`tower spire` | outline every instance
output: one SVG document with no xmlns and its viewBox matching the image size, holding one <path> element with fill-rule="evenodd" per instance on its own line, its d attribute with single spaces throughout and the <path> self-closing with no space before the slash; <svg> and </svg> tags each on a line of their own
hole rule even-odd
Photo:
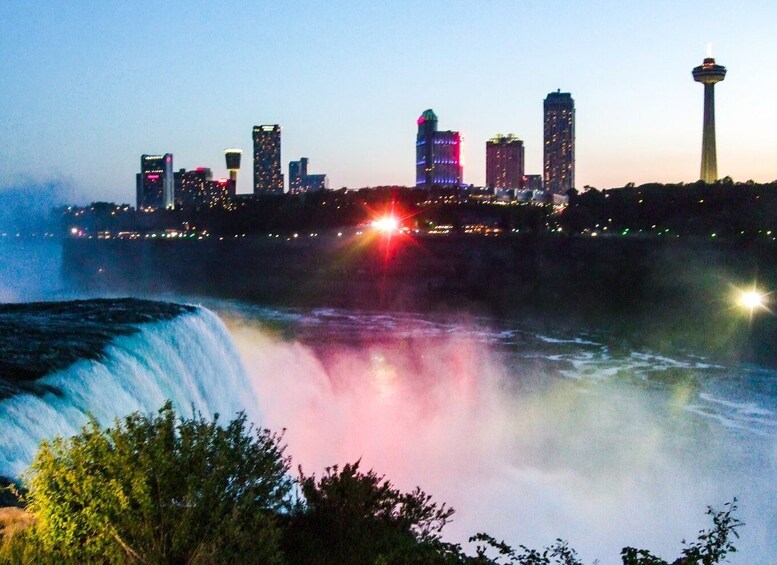
<svg viewBox="0 0 777 565">
<path fill-rule="evenodd" d="M 714 93 L 714 85 L 724 79 L 726 74 L 726 68 L 716 64 L 714 58 L 708 56 L 700 66 L 694 68 L 692 72 L 694 80 L 704 84 L 704 107 L 703 132 L 700 179 L 707 183 L 713 183 L 718 179 L 717 169 L 715 124 Z M 708 44 L 708 54 L 711 53 L 711 44 Z"/>
</svg>

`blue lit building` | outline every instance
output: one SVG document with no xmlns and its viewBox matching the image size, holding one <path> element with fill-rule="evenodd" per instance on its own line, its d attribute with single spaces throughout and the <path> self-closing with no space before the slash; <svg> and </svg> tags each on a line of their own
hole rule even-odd
<svg viewBox="0 0 777 565">
<path fill-rule="evenodd" d="M 416 142 L 416 186 L 420 188 L 445 187 L 457 187 L 462 184 L 463 170 L 461 163 L 461 137 L 458 131 L 438 131 L 437 126 L 438 120 L 432 109 L 427 109 L 417 120 L 418 130 Z"/>
<path fill-rule="evenodd" d="M 325 190 L 329 188 L 329 182 L 326 174 L 309 174 L 304 177 L 302 181 L 301 192 L 316 192 Z"/>
<path fill-rule="evenodd" d="M 289 191 L 294 194 L 298 194 L 308 192 L 315 192 L 324 190 L 329 188 L 328 178 L 326 174 L 308 174 L 308 158 L 303 157 L 298 161 L 291 161 L 289 164 Z"/>
<path fill-rule="evenodd" d="M 301 190 L 303 180 L 307 175 L 308 158 L 303 157 L 298 161 L 289 161 L 289 191 L 292 193 L 299 193 Z"/>
</svg>

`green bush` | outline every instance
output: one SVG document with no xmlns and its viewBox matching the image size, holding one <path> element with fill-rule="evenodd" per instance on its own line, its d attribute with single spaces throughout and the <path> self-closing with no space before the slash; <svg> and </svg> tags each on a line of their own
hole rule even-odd
<svg viewBox="0 0 777 565">
<path fill-rule="evenodd" d="M 32 532 L 44 550 L 70 561 L 200 563 L 255 560 L 266 563 L 279 562 L 277 512 L 286 504 L 293 484 L 288 474 L 289 463 L 278 435 L 247 425 L 244 413 L 222 428 L 216 419 L 209 423 L 200 416 L 177 419 L 169 402 L 154 417 L 135 413 L 105 431 L 92 419 L 78 436 L 43 443 L 32 465 L 29 481 L 28 507 L 37 519 Z"/>
<path fill-rule="evenodd" d="M 436 563 L 462 556 L 459 547 L 440 541 L 440 533 L 453 513 L 453 509 L 432 502 L 431 497 L 418 488 L 409 493 L 402 493 L 383 477 L 371 470 L 366 473 L 360 472 L 358 462 L 340 467 L 336 465 L 328 468 L 320 480 L 313 475 L 306 477 L 300 468 L 299 488 L 303 499 L 291 514 L 283 545 L 289 562 L 302 564 L 383 563 Z"/>
</svg>

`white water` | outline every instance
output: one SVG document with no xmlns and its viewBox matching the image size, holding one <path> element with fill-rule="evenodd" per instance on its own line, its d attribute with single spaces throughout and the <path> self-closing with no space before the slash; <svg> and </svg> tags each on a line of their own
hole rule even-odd
<svg viewBox="0 0 777 565">
<path fill-rule="evenodd" d="M 738 563 L 768 563 L 777 552 L 777 401 L 770 394 L 735 395 L 775 377 L 772 372 L 746 375 L 694 359 L 677 360 L 638 352 L 615 357 L 593 339 L 537 336 L 531 341 L 518 331 L 471 322 L 440 324 L 420 318 L 321 311 L 313 314 L 258 311 L 237 307 L 244 316 L 226 318 L 229 332 L 217 317 L 205 310 L 168 322 L 146 325 L 139 334 L 116 339 L 103 362 L 81 362 L 44 380 L 64 391 L 62 397 L 22 395 L 0 402 L 0 474 L 17 474 L 29 463 L 40 439 L 76 433 L 90 410 L 103 424 L 135 410 L 154 411 L 169 397 L 183 414 L 193 405 L 207 415 L 219 412 L 226 420 L 243 408 L 257 424 L 286 432 L 290 455 L 309 472 L 361 458 L 364 468 L 375 468 L 405 490 L 417 485 L 458 510 L 447 532 L 450 540 L 461 541 L 481 530 L 515 545 L 546 546 L 558 537 L 567 538 L 587 562 L 617 563 L 621 546 L 647 547 L 670 559 L 678 556 L 682 540 L 711 525 L 704 513 L 707 503 L 718 507 L 737 495 L 744 526 Z M 657 382 L 650 371 L 691 370 L 695 378 Z M 266 329 L 263 319 L 288 328 L 283 334 Z"/>
<path fill-rule="evenodd" d="M 82 360 L 68 368 L 43 378 L 38 383 L 59 389 L 60 394 L 19 394 L 0 402 L 0 475 L 18 476 L 31 462 L 41 440 L 59 436 L 67 437 L 78 433 L 91 412 L 102 425 L 112 424 L 115 419 L 137 410 L 147 413 L 157 410 L 170 398 L 179 414 L 191 414 L 192 406 L 210 418 L 218 412 L 228 421 L 247 404 L 252 405 L 250 385 L 226 328 L 214 314 L 203 308 L 194 313 L 181 316 L 173 320 L 144 325 L 138 334 L 116 338 L 107 349 L 103 361 Z"/>
<path fill-rule="evenodd" d="M 619 550 L 626 545 L 648 548 L 670 559 L 679 556 L 682 538 L 694 539 L 698 531 L 711 526 L 705 506 L 717 507 L 737 496 L 744 526 L 737 563 L 768 563 L 777 552 L 777 402 L 774 397 L 750 401 L 722 401 L 708 391 L 741 376 L 696 359 L 677 360 L 639 352 L 615 358 L 593 340 L 537 337 L 535 341 L 552 345 L 503 347 L 507 342 L 522 343 L 521 335 L 472 323 L 435 325 L 425 320 L 397 317 L 346 315 L 323 311 L 294 324 L 306 328 L 304 343 L 276 335 L 252 321 L 228 322 L 254 386 L 263 424 L 276 429 L 286 427 L 290 453 L 308 472 L 359 458 L 407 490 L 417 485 L 458 509 L 448 533 L 451 540 L 460 541 L 481 530 L 514 544 L 544 547 L 559 537 L 569 540 L 587 562 L 619 563 Z M 694 378 L 663 382 L 654 377 L 677 368 L 692 372 Z M 747 386 L 751 376 L 742 376 L 740 385 Z"/>
</svg>

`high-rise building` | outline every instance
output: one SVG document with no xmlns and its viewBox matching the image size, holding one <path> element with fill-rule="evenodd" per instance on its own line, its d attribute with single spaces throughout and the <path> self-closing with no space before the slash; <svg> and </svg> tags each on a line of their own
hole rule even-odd
<svg viewBox="0 0 777 565">
<path fill-rule="evenodd" d="M 303 157 L 298 161 L 291 161 L 289 164 L 289 184 L 290 192 L 296 194 L 308 192 L 314 192 L 329 189 L 328 178 L 326 174 L 308 174 L 308 158 Z"/>
<path fill-rule="evenodd" d="M 717 171 L 714 98 L 714 85 L 724 79 L 726 74 L 726 68 L 715 63 L 715 59 L 710 56 L 703 60 L 703 64 L 694 68 L 692 72 L 694 80 L 704 84 L 704 106 L 702 152 L 700 179 L 707 183 L 713 183 L 718 179 Z"/>
<path fill-rule="evenodd" d="M 188 171 L 181 170 L 179 174 L 179 189 L 176 193 L 176 206 L 184 208 L 202 205 L 207 199 L 207 194 L 206 183 L 212 180 L 213 176 L 210 168 L 202 167 L 198 167 L 197 169 Z"/>
<path fill-rule="evenodd" d="M 170 209 L 174 207 L 174 188 L 173 155 L 168 153 L 163 155 L 141 155 L 141 172 L 136 175 L 136 205 L 138 209 L 154 208 Z"/>
<path fill-rule="evenodd" d="M 205 181 L 205 196 L 202 205 L 210 207 L 225 207 L 235 195 L 235 185 L 232 179 L 226 178 Z"/>
<path fill-rule="evenodd" d="M 417 120 L 418 130 L 416 142 L 416 187 L 429 189 L 434 186 L 445 187 L 457 187 L 462 184 L 463 170 L 461 163 L 461 137 L 458 131 L 437 131 L 438 118 L 431 109 L 427 109 Z"/>
<path fill-rule="evenodd" d="M 486 142 L 486 184 L 489 188 L 502 189 L 522 189 L 524 173 L 524 150 L 523 141 L 512 134 L 505 136 L 499 134 Z"/>
<path fill-rule="evenodd" d="M 237 174 L 241 164 L 242 150 L 238 149 L 227 149 L 225 152 L 226 167 L 229 173 L 229 179 L 230 179 L 232 188 L 236 191 L 237 181 Z"/>
<path fill-rule="evenodd" d="M 544 102 L 544 180 L 545 190 L 553 194 L 557 193 L 562 194 L 568 190 L 574 188 L 575 182 L 574 176 L 575 170 L 575 113 L 574 102 L 570 93 L 563 93 L 559 90 L 548 94 Z"/>
<path fill-rule="evenodd" d="M 302 181 L 301 192 L 316 192 L 325 190 L 329 188 L 329 182 L 326 174 L 307 174 Z"/>
<path fill-rule="evenodd" d="M 303 179 L 307 176 L 307 172 L 308 158 L 303 157 L 298 161 L 290 161 L 289 166 L 289 190 L 293 193 L 297 193 L 301 191 Z"/>
<path fill-rule="evenodd" d="M 281 125 L 274 125 L 266 125 L 254 126 L 253 131 L 254 159 L 254 194 L 284 194 L 284 179 L 281 170 Z"/>
</svg>

